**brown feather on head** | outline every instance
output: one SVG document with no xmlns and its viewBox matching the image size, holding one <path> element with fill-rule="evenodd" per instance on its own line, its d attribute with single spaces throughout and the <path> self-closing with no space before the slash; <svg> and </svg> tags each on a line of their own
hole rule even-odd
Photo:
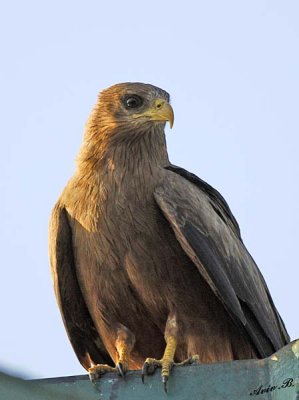
<svg viewBox="0 0 299 400">
<path fill-rule="evenodd" d="M 170 97 L 167 92 L 153 85 L 141 83 L 121 83 L 110 87 L 100 92 L 98 100 L 87 122 L 85 132 L 83 145 L 78 158 L 78 162 L 92 158 L 101 158 L 112 139 L 121 140 L 129 140 L 133 138 L 134 134 L 139 136 L 156 128 L 162 132 L 166 122 L 169 121 L 171 128 L 174 121 L 174 115 L 172 107 L 169 103 Z"/>
<path fill-rule="evenodd" d="M 159 123 L 169 121 L 172 126 L 173 122 L 173 111 L 169 103 L 170 97 L 167 92 L 159 88 L 149 84 L 137 83 L 121 83 L 104 90 L 100 93 L 98 101 L 92 114 L 91 119 L 102 127 L 116 126 L 127 126 L 131 128 L 133 124 L 139 126 L 149 121 L 159 121 Z"/>
</svg>

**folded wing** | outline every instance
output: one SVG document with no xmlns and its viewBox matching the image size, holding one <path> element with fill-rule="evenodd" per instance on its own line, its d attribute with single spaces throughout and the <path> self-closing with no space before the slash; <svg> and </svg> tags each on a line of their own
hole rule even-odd
<svg viewBox="0 0 299 400">
<path fill-rule="evenodd" d="M 57 300 L 66 330 L 77 357 L 85 369 L 89 368 L 94 364 L 106 363 L 114 365 L 104 346 L 91 318 L 79 285 L 76 274 L 75 262 L 73 252 L 71 228 L 69 224 L 67 212 L 63 207 L 56 205 L 53 211 L 50 223 L 50 229 L 49 234 L 51 271 Z"/>
<path fill-rule="evenodd" d="M 259 356 L 264 357 L 268 356 L 289 342 L 289 337 L 280 316 L 275 307 L 265 282 L 257 266 L 242 242 L 238 225 L 223 197 L 216 190 L 196 176 L 179 167 L 169 166 L 166 177 L 162 185 L 156 188 L 154 196 L 165 217 L 169 222 L 179 242 L 186 253 L 197 267 L 236 324 L 247 333 Z"/>
</svg>

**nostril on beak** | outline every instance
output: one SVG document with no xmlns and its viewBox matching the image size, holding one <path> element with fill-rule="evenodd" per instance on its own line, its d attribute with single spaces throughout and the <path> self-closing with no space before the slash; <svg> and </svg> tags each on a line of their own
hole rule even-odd
<svg viewBox="0 0 299 400">
<path fill-rule="evenodd" d="M 158 109 L 162 108 L 162 107 L 164 103 L 165 102 L 159 102 L 156 104 L 156 108 Z"/>
</svg>

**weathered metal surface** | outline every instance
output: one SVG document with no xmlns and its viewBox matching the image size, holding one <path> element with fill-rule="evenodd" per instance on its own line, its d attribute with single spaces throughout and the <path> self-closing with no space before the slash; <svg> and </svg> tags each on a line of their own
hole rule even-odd
<svg viewBox="0 0 299 400">
<path fill-rule="evenodd" d="M 112 374 L 107 374 L 94 387 L 90 382 L 87 375 L 61 378 L 54 378 L 30 382 L 18 381 L 22 384 L 14 384 L 14 388 L 0 380 L 0 399 L 7 400 L 13 399 L 30 400 L 40 399 L 97 400 L 141 400 L 157 400 L 161 399 L 182 400 L 192 399 L 199 400 L 246 400 L 250 399 L 299 400 L 299 340 L 291 343 L 269 358 L 262 360 L 248 360 L 205 365 L 197 365 L 174 368 L 169 381 L 168 394 L 164 393 L 158 370 L 154 376 L 145 378 L 145 385 L 141 381 L 140 372 L 129 372 L 124 380 Z M 34 389 L 34 397 L 29 393 Z"/>
<path fill-rule="evenodd" d="M 64 387 L 53 385 L 46 387 L 35 382 L 27 381 L 9 376 L 0 372 L 0 400 L 83 400 L 85 397 L 80 397 L 76 395 L 69 395 Z"/>
</svg>

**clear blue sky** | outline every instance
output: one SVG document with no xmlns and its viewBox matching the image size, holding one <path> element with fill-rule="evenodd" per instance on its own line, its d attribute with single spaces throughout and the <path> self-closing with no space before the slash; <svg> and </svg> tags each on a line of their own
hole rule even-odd
<svg viewBox="0 0 299 400">
<path fill-rule="evenodd" d="M 265 277 L 276 304 L 293 339 L 299 337 L 298 307 L 299 187 L 298 137 L 299 79 L 299 1 L 258 0 L 168 1 L 47 1 L 20 0 L 3 3 L 0 16 L 1 64 L 1 166 L 0 195 L 1 276 L 0 287 L 1 331 L 0 369 L 12 369 L 29 377 L 46 377 L 84 373 L 70 346 L 56 305 L 50 277 L 47 248 L 47 231 L 50 211 L 74 168 L 74 160 L 82 138 L 84 124 L 100 90 L 117 82 L 140 81 L 154 84 L 167 90 L 171 94 L 176 120 L 172 131 L 166 130 L 171 161 L 186 168 L 209 182 L 223 194 L 239 222 L 243 238 Z"/>
</svg>

